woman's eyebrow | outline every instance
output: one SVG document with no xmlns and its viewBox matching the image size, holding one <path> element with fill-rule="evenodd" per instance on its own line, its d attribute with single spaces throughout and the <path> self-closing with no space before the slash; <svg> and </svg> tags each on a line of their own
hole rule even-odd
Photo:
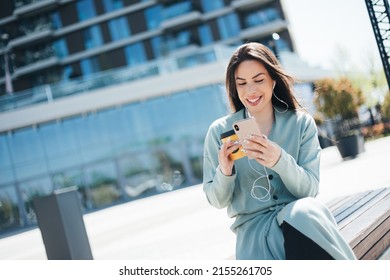
<svg viewBox="0 0 390 280">
<path fill-rule="evenodd" d="M 252 79 L 254 79 L 261 75 L 265 75 L 265 74 L 261 72 L 257 74 L 252 77 Z M 240 77 L 236 77 L 236 80 L 245 80 L 245 79 Z"/>
<path fill-rule="evenodd" d="M 253 79 L 261 75 L 265 75 L 265 74 L 261 72 L 252 77 L 252 79 Z"/>
</svg>

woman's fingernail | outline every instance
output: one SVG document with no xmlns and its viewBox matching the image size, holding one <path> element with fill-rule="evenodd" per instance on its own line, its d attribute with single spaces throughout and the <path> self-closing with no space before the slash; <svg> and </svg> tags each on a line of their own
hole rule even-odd
<svg viewBox="0 0 390 280">
<path fill-rule="evenodd" d="M 246 144 L 250 142 L 246 139 L 244 139 L 243 142 L 244 143 Z"/>
<path fill-rule="evenodd" d="M 247 151 L 245 149 L 241 149 L 242 152 L 246 153 Z"/>
</svg>

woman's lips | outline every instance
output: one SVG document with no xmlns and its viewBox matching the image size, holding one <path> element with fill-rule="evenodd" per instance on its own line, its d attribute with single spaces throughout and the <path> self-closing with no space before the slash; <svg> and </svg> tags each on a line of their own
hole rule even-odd
<svg viewBox="0 0 390 280">
<path fill-rule="evenodd" d="M 263 96 L 259 96 L 259 97 L 248 99 L 247 100 L 249 104 L 249 105 L 254 106 L 256 106 L 261 101 L 262 97 Z"/>
</svg>

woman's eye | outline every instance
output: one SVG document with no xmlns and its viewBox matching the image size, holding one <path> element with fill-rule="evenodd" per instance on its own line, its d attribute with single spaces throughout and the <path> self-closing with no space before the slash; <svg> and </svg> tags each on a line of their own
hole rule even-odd
<svg viewBox="0 0 390 280">
<path fill-rule="evenodd" d="M 238 83 L 239 86 L 242 86 L 246 84 L 247 83 Z"/>
<path fill-rule="evenodd" d="M 264 81 L 265 80 L 259 80 L 255 81 L 255 83 L 260 83 Z"/>
</svg>

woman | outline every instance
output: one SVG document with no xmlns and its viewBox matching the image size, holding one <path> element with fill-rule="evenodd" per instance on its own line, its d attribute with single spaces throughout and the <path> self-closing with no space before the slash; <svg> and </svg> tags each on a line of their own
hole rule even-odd
<svg viewBox="0 0 390 280">
<path fill-rule="evenodd" d="M 205 140 L 204 163 L 204 190 L 211 205 L 218 208 L 227 207 L 229 217 L 236 218 L 231 228 L 236 234 L 236 259 L 355 259 L 353 252 L 338 230 L 336 222 L 327 208 L 313 199 L 318 194 L 319 182 L 320 148 L 317 135 L 317 130 L 313 118 L 304 112 L 293 95 L 293 78 L 284 72 L 273 53 L 263 45 L 258 43 L 247 43 L 238 48 L 232 56 L 227 68 L 226 85 L 229 99 L 234 113 L 215 121 L 210 127 Z M 241 143 L 231 140 L 221 142 L 220 135 L 231 130 L 234 122 L 250 117 L 255 118 L 262 135 L 250 135 Z M 234 161 L 229 155 L 239 149 L 247 156 Z"/>
</svg>

